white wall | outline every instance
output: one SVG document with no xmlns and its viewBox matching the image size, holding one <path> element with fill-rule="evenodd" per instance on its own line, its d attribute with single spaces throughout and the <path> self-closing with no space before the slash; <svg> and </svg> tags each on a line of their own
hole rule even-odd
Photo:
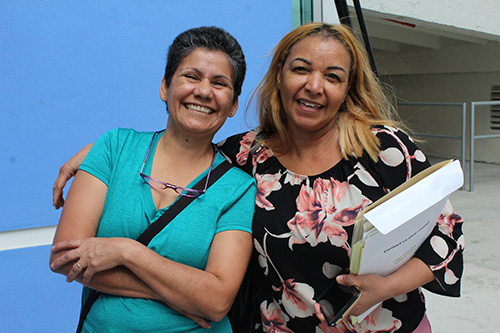
<svg viewBox="0 0 500 333">
<path fill-rule="evenodd" d="M 500 25 L 498 21 L 500 17 L 500 1 L 496 0 L 431 0 L 411 1 L 389 0 L 362 0 L 361 4 L 368 27 L 368 33 L 376 45 L 374 52 L 378 70 L 384 80 L 395 86 L 398 100 L 412 102 L 452 102 L 467 103 L 469 110 L 471 101 L 490 101 L 491 86 L 500 85 Z M 461 125 L 461 110 L 457 108 L 401 107 L 400 112 L 404 119 L 410 119 L 415 131 L 451 135 L 460 135 Z M 451 158 L 460 158 L 460 140 L 427 138 L 421 145 L 425 152 L 429 155 Z M 475 160 L 500 164 L 500 139 L 483 139 L 475 141 Z M 475 127 L 476 135 L 499 134 L 499 130 L 490 130 L 490 106 L 476 108 Z M 413 27 L 397 24 L 391 26 L 385 19 L 391 19 L 414 25 Z M 467 153 L 469 148 L 467 136 Z"/>
<path fill-rule="evenodd" d="M 417 0 L 413 1 L 399 0 L 363 0 L 361 3 L 363 9 L 373 10 L 377 12 L 394 14 L 447 26 L 462 28 L 477 32 L 496 35 L 500 35 L 500 24 L 498 24 L 500 9 L 500 1 L 496 0 Z M 348 1 L 351 5 L 353 1 Z"/>
<path fill-rule="evenodd" d="M 399 53 L 379 51 L 375 51 L 375 55 L 380 74 L 385 75 L 384 79 L 394 85 L 398 99 L 411 102 L 451 102 L 468 103 L 468 112 L 470 112 L 470 101 L 490 101 L 491 86 L 500 85 L 500 43 L 489 42 L 484 44 L 471 44 L 467 43 L 431 50 L 408 51 Z M 427 111 L 418 113 L 423 119 L 411 122 L 417 131 L 453 135 L 460 135 L 461 119 L 460 109 L 440 108 L 433 110 L 426 106 Z M 456 158 L 460 157 L 460 144 L 459 140 L 439 139 L 427 139 L 421 146 L 427 154 L 441 157 Z M 500 139 L 482 139 L 475 142 L 475 160 L 490 163 L 500 164 Z M 490 130 L 490 108 L 486 106 L 476 108 L 475 127 L 476 135 L 499 134 L 499 130 Z M 415 117 L 415 108 L 401 107 L 400 112 L 403 118 L 408 119 Z M 469 140 L 467 135 L 467 152 L 469 151 Z M 467 124 L 471 122 L 467 114 Z M 467 134 L 470 130 L 467 125 Z"/>
</svg>

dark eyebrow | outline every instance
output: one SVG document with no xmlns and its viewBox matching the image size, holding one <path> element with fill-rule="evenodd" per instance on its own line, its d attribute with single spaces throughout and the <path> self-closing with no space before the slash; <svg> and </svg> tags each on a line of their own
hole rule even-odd
<svg viewBox="0 0 500 333">
<path fill-rule="evenodd" d="M 231 83 L 232 81 L 233 80 L 229 77 L 225 75 L 221 74 L 217 75 L 214 76 L 215 79 L 219 79 L 221 78 L 229 80 Z"/>
<path fill-rule="evenodd" d="M 213 75 L 215 76 L 211 79 L 221 80 L 219 79 L 227 80 L 229 84 L 230 82 L 231 87 L 235 86 L 233 80 L 229 77 L 223 74 L 216 74 L 218 75 Z M 195 67 L 185 67 L 180 69 L 180 73 L 184 73 L 182 72 L 186 70 L 191 70 L 195 71 L 198 75 L 203 75 L 203 72 L 197 68 Z"/>
<path fill-rule="evenodd" d="M 203 73 L 200 70 L 195 67 L 181 67 L 181 70 L 193 70 L 200 74 Z"/>
<path fill-rule="evenodd" d="M 343 71 L 347 76 L 347 73 L 345 69 L 339 66 L 331 66 L 327 67 L 327 69 L 332 70 L 339 70 Z"/>
<path fill-rule="evenodd" d="M 303 58 L 299 57 L 292 59 L 290 63 L 294 62 L 295 61 L 301 61 L 309 65 L 311 65 L 313 64 L 309 61 Z M 329 70 L 340 70 L 347 74 L 346 70 L 343 68 L 339 66 L 330 66 L 326 68 Z"/>
<path fill-rule="evenodd" d="M 291 63 L 295 61 L 300 61 L 304 62 L 309 65 L 313 64 L 309 61 L 303 58 L 298 57 L 296 58 L 295 58 L 289 62 Z"/>
<path fill-rule="evenodd" d="M 183 67 L 185 68 L 181 68 L 181 70 L 193 70 L 199 74 L 200 75 L 204 74 L 203 73 L 202 71 L 195 67 Z M 229 77 L 223 74 L 218 74 L 213 77 L 216 79 L 224 78 L 232 82 L 232 79 Z"/>
</svg>

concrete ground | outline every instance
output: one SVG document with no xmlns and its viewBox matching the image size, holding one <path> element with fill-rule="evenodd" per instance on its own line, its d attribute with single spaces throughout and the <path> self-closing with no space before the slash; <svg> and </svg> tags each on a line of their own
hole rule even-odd
<svg viewBox="0 0 500 333">
<path fill-rule="evenodd" d="M 468 192 L 468 179 L 466 183 L 466 191 L 457 191 L 451 195 L 451 202 L 456 212 L 464 218 L 465 250 L 464 257 L 465 265 L 462 283 L 462 296 L 458 298 L 444 297 L 426 292 L 428 315 L 434 333 L 465 332 L 500 332 L 500 178 L 500 165 L 474 163 L 475 177 L 474 192 Z M 463 169 L 468 176 L 468 164 Z"/>
</svg>

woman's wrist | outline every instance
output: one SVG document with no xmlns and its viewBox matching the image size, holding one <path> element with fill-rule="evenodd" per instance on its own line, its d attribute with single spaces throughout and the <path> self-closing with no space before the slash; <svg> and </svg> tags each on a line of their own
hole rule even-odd
<svg viewBox="0 0 500 333">
<path fill-rule="evenodd" d="M 142 245 L 138 242 L 134 240 L 127 238 L 117 238 L 118 242 L 119 256 L 119 260 L 120 264 L 126 267 L 130 268 L 130 264 L 136 259 Z"/>
<path fill-rule="evenodd" d="M 403 291 L 401 287 L 401 282 L 397 275 L 393 273 L 387 276 L 383 277 L 383 293 L 384 297 L 383 301 L 387 300 L 406 293 L 406 291 Z"/>
<path fill-rule="evenodd" d="M 434 277 L 433 273 L 430 269 L 424 262 L 417 258 L 412 258 L 412 259 L 395 272 L 385 277 L 384 282 L 385 293 L 388 297 L 387 299 L 408 293 L 431 281 Z"/>
</svg>

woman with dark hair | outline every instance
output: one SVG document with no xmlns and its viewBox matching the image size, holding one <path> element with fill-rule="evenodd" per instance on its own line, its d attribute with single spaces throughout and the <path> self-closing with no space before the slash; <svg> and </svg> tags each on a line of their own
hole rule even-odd
<svg viewBox="0 0 500 333">
<path fill-rule="evenodd" d="M 348 269 L 355 218 L 360 211 L 430 165 L 429 161 L 405 132 L 380 84 L 372 71 L 365 51 L 347 27 L 311 22 L 294 29 L 277 44 L 267 73 L 256 92 L 260 126 L 255 130 L 233 136 L 218 144 L 235 165 L 255 178 L 258 186 L 253 227 L 254 253 L 237 302 L 251 311 L 242 311 L 240 321 L 232 321 L 234 331 L 300 332 L 430 332 L 421 286 L 432 292 L 450 296 L 459 296 L 463 262 L 462 220 L 447 203 L 431 234 L 410 260 L 389 276 L 337 274 Z M 335 278 L 340 285 L 355 286 L 362 292 L 359 301 L 350 311 L 350 315 L 360 315 L 377 303 L 383 303 L 359 323 L 350 322 L 349 315 L 335 327 L 328 327 L 319 308 L 317 297 Z M 84 149 L 63 166 L 55 183 L 54 206 L 62 201 L 62 187 L 85 153 Z"/>
<path fill-rule="evenodd" d="M 84 285 L 83 302 L 91 293 L 90 288 L 101 292 L 91 307 L 82 327 L 83 332 L 182 332 L 203 330 L 197 322 L 218 332 L 232 331 L 226 315 L 236 295 L 250 259 L 252 246 L 251 227 L 256 189 L 254 179 L 237 168 L 230 168 L 214 183 L 208 186 L 216 168 L 226 160 L 212 143 L 213 137 L 227 119 L 235 114 L 246 68 L 244 56 L 239 43 L 224 30 L 213 27 L 201 27 L 181 33 L 169 48 L 165 72 L 160 89 L 160 97 L 166 104 L 169 115 L 165 130 L 153 133 L 119 128 L 108 132 L 95 143 L 76 174 L 59 221 L 50 258 L 50 266 L 53 271 L 66 275 L 68 281 L 76 280 Z M 145 246 L 136 239 L 183 196 L 194 200 Z M 199 181 L 205 187 L 193 188 Z M 200 318 L 210 319 L 210 324 Z"/>
</svg>

